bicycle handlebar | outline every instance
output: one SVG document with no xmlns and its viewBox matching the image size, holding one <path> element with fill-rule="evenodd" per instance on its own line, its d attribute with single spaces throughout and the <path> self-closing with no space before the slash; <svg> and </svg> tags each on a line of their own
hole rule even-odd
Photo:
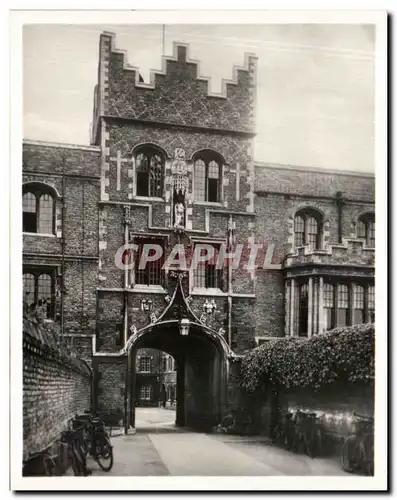
<svg viewBox="0 0 397 500">
<path fill-rule="evenodd" d="M 359 414 L 353 411 L 353 416 L 357 417 L 363 420 L 369 421 L 373 421 L 374 419 L 375 418 L 364 415 Z"/>
</svg>

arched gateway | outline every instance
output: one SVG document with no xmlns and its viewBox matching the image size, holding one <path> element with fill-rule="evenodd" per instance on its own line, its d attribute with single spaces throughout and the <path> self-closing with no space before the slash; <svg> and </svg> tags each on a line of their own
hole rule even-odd
<svg viewBox="0 0 397 500">
<path fill-rule="evenodd" d="M 175 358 L 177 370 L 177 409 L 176 424 L 201 430 L 208 431 L 221 420 L 226 402 L 229 360 L 235 357 L 221 333 L 214 330 L 197 317 L 190 307 L 183 290 L 183 283 L 186 273 L 173 271 L 169 275 L 174 281 L 174 291 L 167 306 L 159 318 L 153 318 L 151 323 L 139 330 L 134 330 L 122 352 L 127 356 L 127 364 L 125 394 L 125 431 L 135 426 L 135 418 L 136 386 L 135 382 L 136 370 L 136 350 L 143 347 L 165 351 Z"/>
</svg>

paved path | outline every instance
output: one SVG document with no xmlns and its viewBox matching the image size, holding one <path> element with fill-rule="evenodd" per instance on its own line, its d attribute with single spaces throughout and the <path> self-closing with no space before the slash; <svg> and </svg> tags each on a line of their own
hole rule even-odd
<svg viewBox="0 0 397 500">
<path fill-rule="evenodd" d="M 295 475 L 308 476 L 331 475 L 340 476 L 349 474 L 342 471 L 337 460 L 327 459 L 312 459 L 303 455 L 297 455 L 274 446 L 264 437 L 243 437 L 227 435 L 195 433 L 174 426 L 175 412 L 163 409 L 138 409 L 136 421 L 137 433 L 133 435 L 119 435 L 111 438 L 114 449 L 115 463 L 109 474 L 102 471 L 90 458 L 88 464 L 94 475 L 127 476 L 161 476 L 165 475 L 184 476 L 266 476 Z"/>
</svg>

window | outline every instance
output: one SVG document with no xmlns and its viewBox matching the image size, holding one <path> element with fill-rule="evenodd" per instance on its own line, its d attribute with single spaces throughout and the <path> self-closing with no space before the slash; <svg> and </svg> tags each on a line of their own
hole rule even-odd
<svg viewBox="0 0 397 500">
<path fill-rule="evenodd" d="M 167 356 L 164 356 L 162 359 L 162 370 L 163 372 L 167 372 L 168 359 Z"/>
<path fill-rule="evenodd" d="M 194 161 L 194 197 L 195 201 L 220 202 L 221 196 L 221 171 L 222 161 L 219 155 L 215 153 L 207 151 L 197 155 Z"/>
<path fill-rule="evenodd" d="M 135 254 L 135 285 L 146 285 L 148 286 L 153 285 L 164 286 L 164 272 L 162 268 L 164 262 L 164 249 L 165 247 L 163 239 L 135 238 L 134 243 L 138 245 L 138 250 Z M 148 252 L 147 256 L 150 257 L 156 254 L 154 248 L 145 247 L 145 245 L 159 245 L 163 250 L 163 252 L 161 257 L 153 261 L 146 262 L 144 268 L 140 270 L 139 266 L 142 255 L 144 251 Z"/>
<path fill-rule="evenodd" d="M 321 226 L 322 226 L 320 214 L 316 213 L 312 210 L 301 210 L 296 213 L 294 222 L 295 246 L 301 246 L 308 245 L 314 249 L 319 249 L 321 246 Z"/>
<path fill-rule="evenodd" d="M 150 357 L 146 356 L 141 356 L 139 362 L 139 371 L 142 372 L 151 372 L 152 370 L 152 360 Z"/>
<path fill-rule="evenodd" d="M 145 147 L 139 149 L 135 157 L 136 179 L 136 196 L 155 197 L 163 197 L 163 183 L 164 159 L 164 155 L 157 149 L 149 147 Z"/>
<path fill-rule="evenodd" d="M 369 286 L 362 283 L 324 283 L 323 294 L 324 317 L 327 331 L 337 326 L 346 326 L 374 321 L 375 312 L 374 295 L 374 286 Z"/>
<path fill-rule="evenodd" d="M 218 246 L 213 245 L 214 251 L 214 255 L 209 261 L 203 262 L 198 262 L 193 271 L 193 286 L 197 288 L 216 289 L 223 290 L 224 285 L 223 281 L 224 271 L 223 267 L 217 270 L 217 262 L 220 248 L 219 244 Z M 201 256 L 206 255 L 206 251 L 203 247 L 201 250 Z"/>
<path fill-rule="evenodd" d="M 365 322 L 364 311 L 364 287 L 360 285 L 354 285 L 353 292 L 353 324 L 360 324 Z"/>
<path fill-rule="evenodd" d="M 375 287 L 373 286 L 369 286 L 368 289 L 368 308 L 369 322 L 374 324 L 375 320 Z"/>
<path fill-rule="evenodd" d="M 47 319 L 51 319 L 54 317 L 55 307 L 55 272 L 51 270 L 42 271 L 44 270 L 25 270 L 23 277 L 23 281 L 24 299 L 29 306 L 34 306 L 40 309 L 41 314 Z"/>
<path fill-rule="evenodd" d="M 23 191 L 23 231 L 31 233 L 54 234 L 55 232 L 55 199 L 49 191 L 49 187 L 45 185 L 33 183 L 24 186 Z"/>
<path fill-rule="evenodd" d="M 308 284 L 302 284 L 299 288 L 299 336 L 307 336 L 308 330 Z"/>
<path fill-rule="evenodd" d="M 349 301 L 349 290 L 348 286 L 343 284 L 339 284 L 337 288 L 337 326 L 344 326 L 348 325 Z"/>
<path fill-rule="evenodd" d="M 357 226 L 357 237 L 365 239 L 366 244 L 368 247 L 375 248 L 375 219 L 374 214 L 364 214 L 359 218 Z"/>
<path fill-rule="evenodd" d="M 152 399 L 152 386 L 148 385 L 144 385 L 146 386 L 141 386 L 140 391 L 140 400 L 145 400 L 147 401 Z"/>
<path fill-rule="evenodd" d="M 326 326 L 326 330 L 332 329 L 335 325 L 334 297 L 334 286 L 329 283 L 324 283 L 324 309 Z"/>
</svg>

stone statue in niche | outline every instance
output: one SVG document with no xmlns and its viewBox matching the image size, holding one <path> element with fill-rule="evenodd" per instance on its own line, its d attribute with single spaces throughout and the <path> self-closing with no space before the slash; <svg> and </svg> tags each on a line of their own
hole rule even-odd
<svg viewBox="0 0 397 500">
<path fill-rule="evenodd" d="M 185 226 L 185 209 L 184 196 L 182 192 L 181 191 L 178 193 L 174 193 L 174 227 L 177 228 L 184 228 Z"/>
<path fill-rule="evenodd" d="M 174 228 L 185 228 L 186 222 L 185 220 L 186 216 L 186 201 L 185 197 L 188 189 L 189 182 L 188 178 L 187 165 L 185 158 L 185 151 L 181 148 L 176 148 L 174 152 L 174 159 L 171 166 L 173 193 L 173 224 Z"/>
</svg>

